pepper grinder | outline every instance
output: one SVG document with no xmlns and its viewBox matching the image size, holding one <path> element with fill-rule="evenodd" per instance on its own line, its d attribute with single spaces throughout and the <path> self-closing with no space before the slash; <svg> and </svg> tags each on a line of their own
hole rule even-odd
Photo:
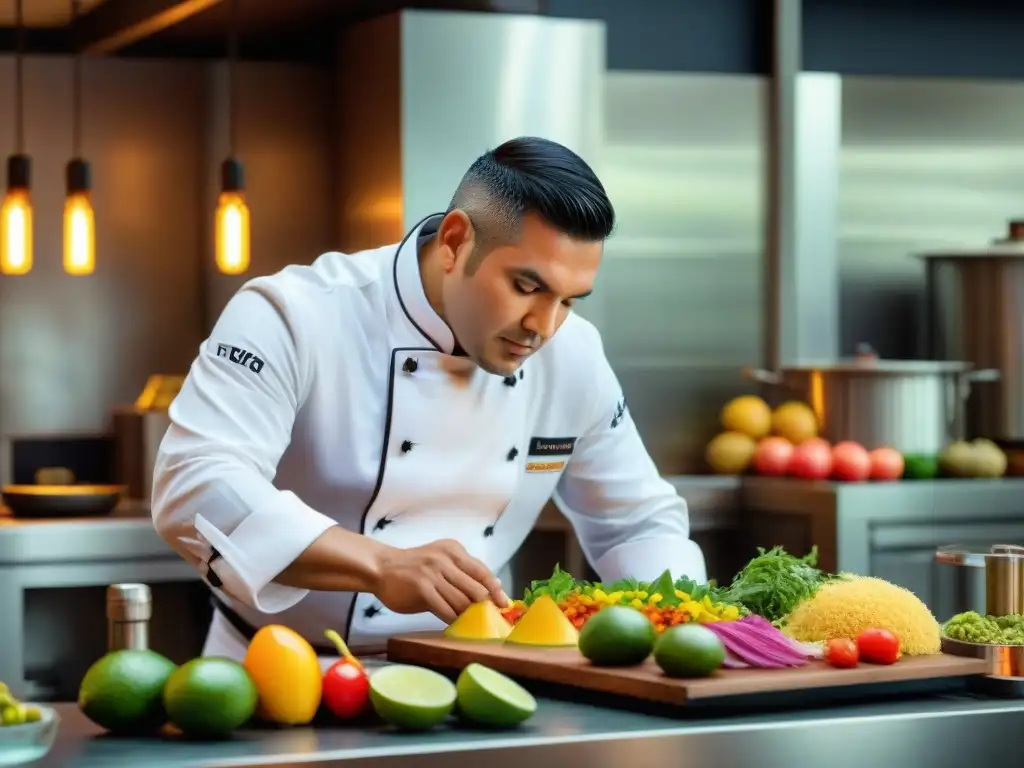
<svg viewBox="0 0 1024 768">
<path fill-rule="evenodd" d="M 106 612 L 108 623 L 108 651 L 128 649 L 133 650 L 148 650 L 148 632 L 152 611 L 151 590 L 146 584 L 131 583 L 108 585 L 106 592 Z"/>
</svg>

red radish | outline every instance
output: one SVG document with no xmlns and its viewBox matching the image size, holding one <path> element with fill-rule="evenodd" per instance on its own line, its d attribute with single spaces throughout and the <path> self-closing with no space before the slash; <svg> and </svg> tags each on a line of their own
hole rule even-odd
<svg viewBox="0 0 1024 768">
<path fill-rule="evenodd" d="M 832 472 L 833 464 L 832 451 L 827 441 L 820 438 L 812 438 L 795 447 L 789 466 L 789 474 L 796 478 L 815 480 L 828 478 Z"/>
<path fill-rule="evenodd" d="M 904 459 L 901 453 L 891 447 L 881 447 L 870 452 L 869 456 L 871 463 L 871 479 L 884 481 L 900 479 L 903 475 L 905 464 Z"/>
<path fill-rule="evenodd" d="M 832 449 L 833 465 L 832 477 L 837 480 L 851 482 L 859 482 L 867 480 L 871 473 L 872 463 L 867 451 L 861 444 L 851 441 L 844 441 L 839 443 Z"/>
<path fill-rule="evenodd" d="M 795 448 L 789 441 L 781 437 L 773 436 L 762 439 L 756 447 L 752 463 L 755 472 L 760 475 L 769 476 L 782 476 L 786 474 Z"/>
</svg>

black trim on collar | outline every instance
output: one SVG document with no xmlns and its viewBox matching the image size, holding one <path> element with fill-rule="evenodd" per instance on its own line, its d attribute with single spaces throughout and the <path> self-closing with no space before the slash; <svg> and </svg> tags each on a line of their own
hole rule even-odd
<svg viewBox="0 0 1024 768">
<path fill-rule="evenodd" d="M 413 317 L 407 308 L 401 294 L 398 277 L 398 260 L 404 247 L 412 235 L 420 230 L 423 224 L 429 220 L 443 214 L 439 213 L 432 213 L 419 221 L 403 238 L 396 251 L 393 261 L 393 281 L 399 305 L 406 317 L 421 335 L 438 351 L 443 351 L 439 343 L 427 333 Z"/>
</svg>

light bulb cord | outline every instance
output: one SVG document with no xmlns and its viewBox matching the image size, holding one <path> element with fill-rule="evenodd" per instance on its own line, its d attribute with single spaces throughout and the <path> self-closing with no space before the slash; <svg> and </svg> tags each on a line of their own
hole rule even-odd
<svg viewBox="0 0 1024 768">
<path fill-rule="evenodd" d="M 23 85 L 25 37 L 24 12 L 24 0 L 15 0 L 16 28 L 16 50 L 14 71 L 15 75 L 14 91 L 15 101 L 15 150 L 17 155 L 23 155 L 25 151 L 24 130 L 24 89 Z"/>
<path fill-rule="evenodd" d="M 72 143 L 73 157 L 82 158 L 81 130 L 82 116 L 82 57 L 76 41 L 73 63 L 72 80 Z M 77 22 L 80 14 L 81 0 L 71 0 L 71 19 L 73 31 L 77 29 Z"/>
<path fill-rule="evenodd" d="M 228 102 L 228 152 L 230 157 L 235 157 L 237 150 L 237 95 L 236 74 L 239 49 L 240 0 L 231 0 L 229 28 L 227 42 Z"/>
</svg>

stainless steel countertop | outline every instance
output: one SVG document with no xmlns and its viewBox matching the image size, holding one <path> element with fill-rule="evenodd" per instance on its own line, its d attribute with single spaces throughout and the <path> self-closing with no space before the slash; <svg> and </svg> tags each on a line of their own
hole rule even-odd
<svg viewBox="0 0 1024 768">
<path fill-rule="evenodd" d="M 739 499 L 742 508 L 747 514 L 762 511 L 779 511 L 792 515 L 820 513 L 824 510 L 842 507 L 844 514 L 856 517 L 860 521 L 886 521 L 914 519 L 931 522 L 961 522 L 972 517 L 992 519 L 1024 516 L 1024 478 L 982 479 L 941 479 L 930 481 L 907 481 L 887 483 L 840 483 L 773 478 L 745 478 L 740 486 Z"/>
<path fill-rule="evenodd" d="M 444 728 L 421 734 L 398 734 L 386 728 L 346 726 L 243 732 L 231 741 L 206 744 L 175 740 L 116 739 L 105 737 L 70 704 L 57 706 L 63 721 L 56 746 L 46 758 L 33 764 L 67 768 L 222 768 L 305 764 L 348 766 L 450 768 L 451 764 L 509 768 L 563 766 L 578 763 L 594 768 L 659 768 L 686 763 L 687 768 L 747 767 L 858 768 L 864 766 L 967 765 L 970 760 L 985 764 L 1024 750 L 1024 702 L 988 700 L 966 696 L 932 696 L 916 700 L 760 714 L 679 719 L 541 698 L 537 716 L 519 731 L 500 733 Z"/>
</svg>

